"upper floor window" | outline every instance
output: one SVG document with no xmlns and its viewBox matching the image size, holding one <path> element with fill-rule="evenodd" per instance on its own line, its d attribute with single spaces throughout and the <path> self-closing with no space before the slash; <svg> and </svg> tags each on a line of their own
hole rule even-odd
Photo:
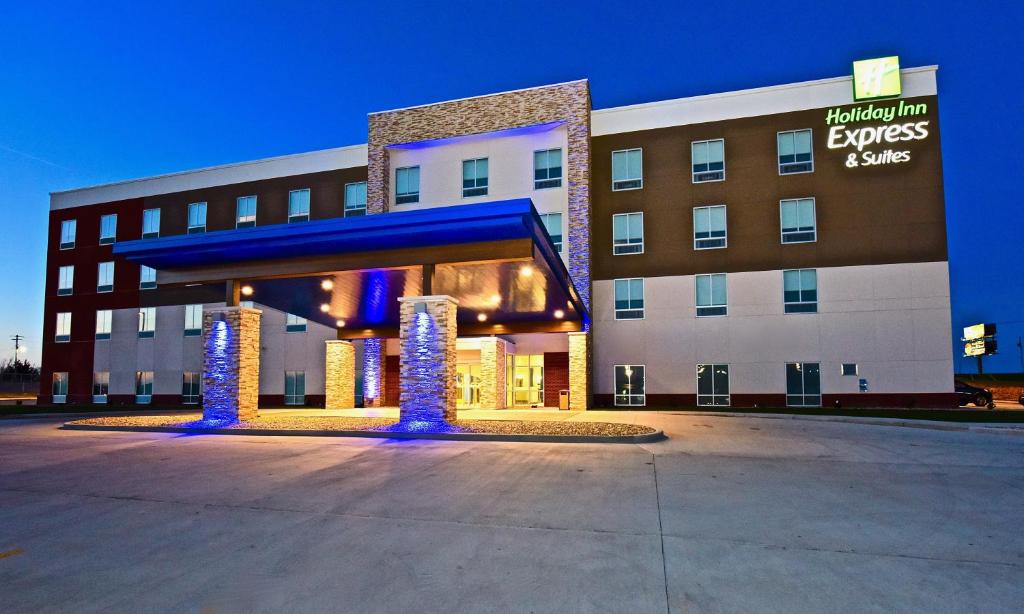
<svg viewBox="0 0 1024 614">
<path fill-rule="evenodd" d="M 286 332 L 306 332 L 307 328 L 307 320 L 303 317 L 292 314 L 286 314 Z"/>
<path fill-rule="evenodd" d="M 725 180 L 724 147 L 724 138 L 715 140 L 699 141 L 691 143 L 692 171 L 692 182 L 697 183 L 719 181 Z"/>
<path fill-rule="evenodd" d="M 203 320 L 203 304 L 187 304 L 185 308 L 184 336 L 199 336 L 202 334 Z"/>
<path fill-rule="evenodd" d="M 820 367 L 820 363 L 803 363 L 786 363 L 787 406 L 795 406 L 816 407 L 821 405 Z"/>
<path fill-rule="evenodd" d="M 205 233 L 206 229 L 207 209 L 207 202 L 196 202 L 188 205 L 188 222 L 187 233 L 192 234 Z"/>
<path fill-rule="evenodd" d="M 817 282 L 815 269 L 801 269 L 784 271 L 784 313 L 817 313 Z"/>
<path fill-rule="evenodd" d="M 144 307 L 139 309 L 138 337 L 143 338 L 150 338 L 154 336 L 155 332 L 156 307 Z"/>
<path fill-rule="evenodd" d="M 696 293 L 696 313 L 698 317 L 727 315 L 727 283 L 726 274 L 721 273 L 717 274 L 707 274 L 697 275 L 695 279 Z"/>
<path fill-rule="evenodd" d="M 469 197 L 484 196 L 488 194 L 488 158 L 478 158 L 480 159 L 463 160 L 462 165 L 463 187 L 463 198 Z"/>
<path fill-rule="evenodd" d="M 145 265 L 140 265 L 140 289 L 152 289 L 157 287 L 156 274 L 156 270 Z"/>
<path fill-rule="evenodd" d="M 157 208 L 153 209 L 148 209 L 143 211 L 142 238 L 151 238 L 158 237 L 160 233 L 160 209 Z"/>
<path fill-rule="evenodd" d="M 101 293 L 113 291 L 114 283 L 114 264 L 113 260 L 108 262 L 102 262 L 98 264 L 97 292 Z"/>
<path fill-rule="evenodd" d="M 723 248 L 727 246 L 726 205 L 717 205 L 715 206 L 697 207 L 693 209 L 694 235 L 694 250 L 706 249 Z"/>
<path fill-rule="evenodd" d="M 420 188 L 420 166 L 396 168 L 396 193 L 395 200 L 396 204 L 406 204 L 419 202 Z"/>
<path fill-rule="evenodd" d="M 100 340 L 110 339 L 111 334 L 112 314 L 112 310 L 97 310 L 96 315 L 96 324 L 95 339 Z"/>
<path fill-rule="evenodd" d="M 778 132 L 778 141 L 779 174 L 813 172 L 812 132 L 809 128 L 801 130 Z"/>
<path fill-rule="evenodd" d="M 116 239 L 117 214 L 107 214 L 100 217 L 100 227 L 99 244 L 104 245 L 114 243 Z"/>
<path fill-rule="evenodd" d="M 645 365 L 614 365 L 614 382 L 615 386 L 614 405 L 619 406 L 645 406 Z"/>
<path fill-rule="evenodd" d="M 636 189 L 641 189 L 643 184 L 642 173 L 642 150 L 638 148 L 612 152 L 612 187 L 613 191 Z"/>
<path fill-rule="evenodd" d="M 362 216 L 366 214 L 367 202 L 367 182 L 357 182 L 345 184 L 344 201 L 344 216 L 349 217 Z M 417 189 L 417 198 L 418 196 L 418 187 Z"/>
<path fill-rule="evenodd" d="M 614 296 L 615 320 L 644 319 L 644 280 L 640 277 L 630 279 L 618 279 L 614 281 Z"/>
<path fill-rule="evenodd" d="M 562 186 L 562 150 L 559 148 L 534 152 L 534 185 L 535 189 L 555 188 Z"/>
<path fill-rule="evenodd" d="M 613 255 L 639 254 L 644 252 L 643 212 L 619 214 L 613 215 Z"/>
<path fill-rule="evenodd" d="M 815 200 L 810 198 L 780 200 L 781 238 L 782 243 L 791 243 L 812 242 L 816 241 L 816 227 Z"/>
<path fill-rule="evenodd" d="M 563 249 L 563 240 L 562 217 L 562 213 L 541 213 L 540 217 L 545 228 L 557 252 L 561 253 Z"/>
<path fill-rule="evenodd" d="M 59 274 L 57 294 L 61 296 L 66 295 L 71 295 L 73 292 L 74 266 L 71 265 L 59 267 Z"/>
<path fill-rule="evenodd" d="M 295 190 L 289 192 L 289 198 L 288 221 L 289 223 L 305 221 L 309 221 L 310 209 L 310 189 L 301 189 Z"/>
<path fill-rule="evenodd" d="M 241 228 L 254 227 L 256 224 L 257 196 L 245 196 L 243 197 L 238 197 L 236 201 L 236 228 Z"/>
<path fill-rule="evenodd" d="M 64 220 L 61 224 L 61 231 L 59 249 L 63 250 L 68 249 L 72 249 L 75 247 L 76 237 L 76 229 L 77 225 L 76 220 L 72 219 L 73 220 Z"/>
<path fill-rule="evenodd" d="M 70 341 L 71 337 L 71 324 L 72 314 L 69 312 L 56 313 L 56 324 L 55 341 L 61 343 Z"/>
</svg>

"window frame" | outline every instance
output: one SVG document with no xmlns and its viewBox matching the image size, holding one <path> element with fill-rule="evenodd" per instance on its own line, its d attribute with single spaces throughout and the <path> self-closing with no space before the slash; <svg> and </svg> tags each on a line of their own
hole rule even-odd
<svg viewBox="0 0 1024 614">
<path fill-rule="evenodd" d="M 107 404 L 109 393 L 109 383 L 110 371 L 93 371 L 92 400 L 92 404 Z M 104 375 L 101 379 L 100 375 Z"/>
<path fill-rule="evenodd" d="M 635 211 L 633 212 L 628 212 L 613 214 L 612 233 L 612 252 L 613 256 L 633 255 L 639 255 L 645 253 L 644 211 Z M 615 222 L 616 218 L 622 217 L 626 218 L 627 234 L 626 242 L 632 240 L 628 237 L 632 226 L 629 220 L 634 219 L 630 216 L 639 216 L 640 222 L 640 238 L 639 243 L 623 243 L 617 244 L 615 236 Z M 620 251 L 619 248 L 634 248 L 638 246 L 639 251 Z"/>
<path fill-rule="evenodd" d="M 720 138 L 691 141 L 691 183 L 696 184 L 720 182 L 725 181 L 726 177 L 725 150 L 725 137 Z M 713 171 L 709 169 L 704 171 L 699 172 L 695 170 L 694 153 L 694 147 L 697 145 L 704 145 L 710 148 L 710 143 L 722 142 L 722 159 L 721 161 L 722 167 L 721 171 Z M 698 179 L 698 175 L 702 174 L 706 175 L 721 172 L 721 178 L 703 179 Z M 706 163 L 709 167 L 711 162 Z"/>
<path fill-rule="evenodd" d="M 284 393 L 284 404 L 291 406 L 301 406 L 306 404 L 305 383 L 305 372 L 297 370 L 285 370 Z M 302 391 L 301 395 L 295 392 L 299 379 L 296 377 L 301 373 Z M 291 378 L 292 390 L 292 394 L 289 394 L 289 378 Z"/>
<path fill-rule="evenodd" d="M 564 167 L 561 147 L 538 150 L 533 151 L 533 161 L 534 191 L 561 188 L 563 184 Z M 544 167 L 543 169 L 547 175 L 544 179 L 538 179 L 537 175 L 540 170 L 537 166 L 538 154 L 545 154 L 546 163 L 550 164 L 550 157 L 553 152 L 558 152 L 558 176 L 553 178 L 550 174 L 551 166 Z"/>
<path fill-rule="evenodd" d="M 155 307 L 140 307 L 138 313 L 138 338 L 155 338 L 156 318 L 157 313 Z M 152 317 L 148 317 L 151 312 Z"/>
<path fill-rule="evenodd" d="M 72 327 L 72 312 L 57 312 L 56 316 L 54 340 L 55 343 L 68 343 L 71 341 Z"/>
<path fill-rule="evenodd" d="M 303 333 L 307 332 L 308 323 L 308 319 L 302 317 L 295 314 L 286 313 L 285 324 L 285 333 Z M 293 318 L 302 319 L 301 323 L 297 321 L 292 322 L 288 321 Z"/>
<path fill-rule="evenodd" d="M 728 246 L 728 218 L 727 205 L 723 204 L 717 204 L 715 205 L 705 205 L 693 207 L 692 219 L 693 225 L 693 249 L 697 251 L 717 249 L 726 249 Z M 711 218 L 711 209 L 722 208 L 723 212 L 724 228 L 722 237 L 717 237 L 697 238 L 697 219 L 698 211 L 707 211 L 709 229 Z M 699 241 L 711 242 L 720 240 L 724 243 L 720 245 L 703 246 L 699 245 Z M 709 235 L 715 230 L 709 230 Z"/>
<path fill-rule="evenodd" d="M 611 174 L 612 186 L 612 191 L 615 192 L 637 190 L 643 189 L 644 185 L 643 172 L 643 147 L 614 150 L 611 152 L 612 160 L 612 170 Z M 615 155 L 621 153 L 629 153 L 635 151 L 640 151 L 640 171 L 638 179 L 629 178 L 617 181 L 615 179 Z M 639 185 L 623 187 L 617 187 L 616 183 L 631 183 L 636 181 Z"/>
<path fill-rule="evenodd" d="M 696 392 L 696 405 L 699 407 L 731 407 L 731 367 L 730 363 L 697 363 L 695 372 Z M 701 367 L 710 367 L 711 371 L 711 376 L 712 390 L 710 394 L 701 394 L 700 388 Z M 715 370 L 719 367 L 725 367 L 727 391 L 723 394 L 716 390 L 715 379 Z M 701 402 L 702 397 L 706 398 L 711 396 L 711 403 Z M 725 403 L 717 403 L 718 397 L 724 397 Z"/>
<path fill-rule="evenodd" d="M 202 373 L 195 371 L 182 371 L 182 384 L 181 401 L 183 405 L 195 405 L 199 404 L 202 393 Z"/>
<path fill-rule="evenodd" d="M 780 242 L 784 245 L 792 244 L 811 243 L 817 242 L 817 222 L 816 197 L 800 197 L 792 198 L 780 199 L 779 204 L 780 236 Z M 800 230 L 800 226 L 794 231 L 787 232 L 783 224 L 783 208 L 788 203 L 793 203 L 797 208 L 797 217 L 799 225 L 799 217 L 800 213 L 799 208 L 801 202 L 809 200 L 811 203 L 811 209 L 813 225 L 812 230 L 808 231 L 804 230 Z M 787 236 L 805 235 L 809 233 L 813 236 L 810 239 L 786 241 Z"/>
<path fill-rule="evenodd" d="M 859 363 L 840 363 L 840 375 L 844 377 L 855 377 L 859 376 Z M 847 373 L 846 371 L 847 366 L 853 366 L 853 373 Z"/>
<path fill-rule="evenodd" d="M 462 174 L 462 198 L 477 198 L 489 195 L 489 180 L 490 172 L 489 157 L 479 157 L 475 158 L 463 159 L 461 164 Z M 474 185 L 471 187 L 466 187 L 466 178 L 467 164 L 473 164 L 473 176 L 472 180 Z M 480 184 L 481 178 L 479 174 L 479 168 L 482 161 L 486 169 L 486 173 L 483 178 L 483 185 Z"/>
<path fill-rule="evenodd" d="M 783 305 L 785 314 L 811 314 L 818 313 L 818 306 L 820 299 L 816 268 L 804 268 L 802 269 L 785 269 L 782 271 L 783 275 Z M 787 272 L 794 272 L 801 273 L 797 278 L 800 282 L 800 287 L 798 290 L 801 300 L 792 302 L 787 301 L 786 294 L 785 278 Z M 815 297 L 814 301 L 808 301 L 802 300 L 804 291 L 802 283 L 803 277 L 802 272 L 809 271 L 814 272 L 815 282 L 814 293 L 815 291 Z M 802 306 L 813 305 L 813 309 L 806 309 Z M 792 305 L 793 309 L 789 309 Z"/>
<path fill-rule="evenodd" d="M 141 235 L 142 239 L 158 238 L 160 236 L 161 218 L 160 208 L 152 208 L 143 210 L 142 214 Z M 156 231 L 146 231 L 147 223 L 147 217 L 151 219 L 155 216 L 155 221 Z"/>
<path fill-rule="evenodd" d="M 150 404 L 152 401 L 153 391 L 154 371 L 136 371 L 135 403 L 141 405 Z"/>
<path fill-rule="evenodd" d="M 723 317 L 728 315 L 728 274 L 724 272 L 720 273 L 694 274 L 694 294 L 695 316 L 699 318 L 712 317 Z M 725 288 L 725 302 L 719 305 L 712 302 L 704 306 L 700 306 L 699 283 L 699 278 L 709 278 L 710 282 L 709 288 L 711 295 L 710 301 L 714 301 L 714 283 L 715 279 L 721 278 Z"/>
<path fill-rule="evenodd" d="M 104 214 L 100 216 L 100 227 L 98 241 L 100 245 L 108 245 L 116 242 L 117 226 L 117 213 L 112 213 L 108 214 Z M 104 222 L 109 219 L 113 219 L 113 233 L 110 235 L 104 235 Z"/>
<path fill-rule="evenodd" d="M 187 229 L 186 234 L 202 234 L 206 232 L 207 226 L 207 221 L 208 203 L 205 201 L 197 201 L 188 204 L 186 214 L 186 221 Z M 202 224 L 192 224 L 192 213 L 194 209 L 198 211 L 202 211 Z"/>
<path fill-rule="evenodd" d="M 564 216 L 562 212 L 548 212 L 538 214 L 541 219 L 542 224 L 557 253 L 562 254 L 563 252 L 565 235 Z M 557 240 L 552 235 L 549 227 L 547 221 L 552 216 L 558 216 L 558 228 Z"/>
<path fill-rule="evenodd" d="M 813 128 L 797 128 L 799 129 L 784 130 L 778 131 L 776 140 L 777 150 L 776 160 L 778 176 L 783 176 L 813 173 L 815 168 L 814 155 L 814 149 Z M 810 168 L 807 170 L 787 172 L 783 172 L 783 163 L 781 160 L 781 145 L 779 141 L 779 136 L 790 133 L 794 134 L 794 140 L 797 132 L 806 132 L 810 133 L 810 161 L 805 163 L 797 162 L 785 163 L 790 165 L 803 164 L 809 164 Z M 795 139 L 794 141 L 794 153 L 795 151 Z"/>
<path fill-rule="evenodd" d="M 65 404 L 67 400 L 67 396 L 69 387 L 69 372 L 53 372 L 51 379 L 51 390 L 52 402 L 55 404 Z M 58 381 L 62 384 L 60 388 L 61 392 L 58 394 Z"/>
<path fill-rule="evenodd" d="M 415 204 L 420 202 L 421 190 L 421 165 L 410 165 L 412 166 L 399 167 L 395 169 L 395 205 Z M 416 191 L 399 193 L 398 188 L 399 186 L 398 175 L 400 171 L 413 171 L 414 169 L 416 173 Z"/>
<path fill-rule="evenodd" d="M 114 291 L 115 272 L 116 268 L 115 261 L 106 261 L 97 263 L 97 280 L 96 293 L 109 293 Z M 103 284 L 100 282 L 104 281 L 104 274 L 103 276 L 104 265 L 109 265 L 110 277 L 110 284 Z"/>
<path fill-rule="evenodd" d="M 311 188 L 301 188 L 288 191 L 288 216 L 287 223 L 297 223 L 309 221 L 311 209 Z M 306 193 L 305 204 L 305 213 L 293 213 L 292 208 L 292 200 L 293 194 L 298 194 L 301 193 Z"/>
<path fill-rule="evenodd" d="M 614 364 L 613 369 L 613 406 L 622 407 L 641 407 L 646 406 L 646 364 Z M 627 394 L 619 394 L 617 385 L 618 379 L 617 377 L 619 368 L 635 372 L 638 367 L 641 371 L 641 388 L 643 392 L 639 394 L 633 393 L 632 375 L 626 375 L 629 382 L 630 392 Z M 635 397 L 640 397 L 638 402 L 632 402 Z M 620 402 L 621 397 L 627 397 L 624 402 Z"/>
<path fill-rule="evenodd" d="M 359 182 L 349 182 L 345 184 L 343 190 L 343 217 L 358 217 L 367 215 L 367 203 L 368 199 L 367 184 L 366 180 Z M 349 187 L 362 185 L 364 199 L 361 207 L 349 207 Z"/>
<path fill-rule="evenodd" d="M 618 278 L 613 280 L 613 299 L 614 319 L 617 321 L 644 320 L 646 306 L 645 295 L 646 291 L 645 284 L 645 278 L 641 277 L 631 277 L 629 278 Z M 641 281 L 641 306 L 639 309 L 633 308 L 619 309 L 616 304 L 618 300 L 616 289 L 619 281 L 632 282 L 637 280 Z M 620 316 L 620 312 L 626 313 L 635 312 L 639 312 L 638 317 L 624 317 Z M 632 292 L 632 284 L 630 283 L 626 285 L 629 290 L 629 295 L 626 300 L 631 303 L 633 301 Z"/>
<path fill-rule="evenodd" d="M 77 233 L 77 219 L 67 219 L 61 221 L 60 233 L 58 241 L 59 250 L 61 251 L 74 249 L 76 245 Z M 70 228 L 70 232 L 66 232 L 66 228 Z"/>
<path fill-rule="evenodd" d="M 236 197 L 236 229 L 251 228 L 256 227 L 257 223 L 258 201 L 258 195 L 248 195 Z M 247 206 L 251 198 L 252 207 L 251 220 L 242 221 L 242 218 L 248 218 L 251 216 L 248 213 L 244 216 L 241 215 L 241 208 L 244 200 Z"/>
<path fill-rule="evenodd" d="M 785 363 L 786 373 L 786 407 L 822 407 L 821 371 L 821 366 L 820 362 L 805 362 L 794 361 Z M 815 365 L 817 369 L 818 387 L 818 394 L 807 394 L 807 372 L 806 365 Z M 789 366 L 794 364 L 800 372 L 800 378 L 801 390 L 799 394 L 790 393 Z M 802 402 L 796 403 L 790 401 L 795 397 L 800 397 Z M 808 403 L 808 397 L 812 398 L 816 397 L 816 402 Z"/>
<path fill-rule="evenodd" d="M 139 288 L 141 290 L 149 290 L 157 288 L 157 270 L 151 267 L 144 265 L 140 265 Z M 152 271 L 152 280 L 146 279 L 145 271 Z"/>
<path fill-rule="evenodd" d="M 69 296 L 73 294 L 74 280 L 74 274 L 75 266 L 73 265 L 62 265 L 58 267 L 58 277 L 57 296 Z M 67 287 L 64 285 L 66 280 L 68 283 Z M 65 279 L 65 273 L 67 273 L 67 279 Z"/>
<path fill-rule="evenodd" d="M 203 303 L 197 304 L 188 304 L 184 305 L 185 309 L 184 316 L 184 325 L 183 336 L 188 337 L 201 336 L 203 328 Z M 195 311 L 198 311 L 198 322 L 195 321 Z M 190 319 L 190 310 L 191 308 L 193 317 Z M 198 324 L 198 327 L 194 326 L 190 327 L 190 324 Z"/>
<path fill-rule="evenodd" d="M 108 340 L 111 338 L 112 324 L 112 309 L 98 309 L 96 312 L 95 331 L 94 336 L 95 340 Z M 101 329 L 101 321 L 106 325 L 102 328 L 106 330 Z M 106 314 L 106 316 L 101 318 L 101 314 Z"/>
</svg>

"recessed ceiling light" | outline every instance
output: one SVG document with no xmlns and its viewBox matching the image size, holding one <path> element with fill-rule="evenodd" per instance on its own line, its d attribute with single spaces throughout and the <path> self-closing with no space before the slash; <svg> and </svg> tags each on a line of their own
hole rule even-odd
<svg viewBox="0 0 1024 614">
<path fill-rule="evenodd" d="M 323 290 L 328 291 L 332 290 L 334 285 L 332 280 L 326 279 L 321 282 L 320 286 Z"/>
<path fill-rule="evenodd" d="M 478 321 L 483 322 L 487 321 L 487 315 L 483 313 L 479 313 L 477 317 Z"/>
<path fill-rule="evenodd" d="M 336 326 L 339 328 L 345 327 L 346 323 L 346 321 L 342 319 L 340 319 L 336 321 Z"/>
<path fill-rule="evenodd" d="M 519 270 L 520 275 L 524 277 L 531 277 L 534 272 L 534 267 L 530 265 L 523 265 Z"/>
<path fill-rule="evenodd" d="M 324 313 L 327 313 L 330 309 L 330 305 L 326 303 L 320 305 L 320 311 Z"/>
<path fill-rule="evenodd" d="M 563 310 L 559 309 L 554 311 L 554 317 L 557 319 L 562 319 L 565 315 Z"/>
<path fill-rule="evenodd" d="M 245 285 L 241 287 L 241 294 L 245 296 L 250 296 L 252 295 L 254 291 L 251 285 Z"/>
</svg>

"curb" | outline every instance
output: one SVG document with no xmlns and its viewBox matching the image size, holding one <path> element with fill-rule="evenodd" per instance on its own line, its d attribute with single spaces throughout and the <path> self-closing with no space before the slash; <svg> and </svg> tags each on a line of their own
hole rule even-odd
<svg viewBox="0 0 1024 614">
<path fill-rule="evenodd" d="M 749 418 L 819 422 L 839 423 L 946 431 L 992 433 L 1008 435 L 1024 436 L 1024 426 L 993 426 L 989 423 L 966 423 L 920 420 L 911 420 L 895 418 L 879 418 L 843 416 L 821 416 L 790 414 L 767 414 L 724 412 L 706 413 L 688 412 L 684 413 L 670 412 L 663 412 L 683 416 Z"/>
<path fill-rule="evenodd" d="M 66 430 L 142 432 L 197 434 L 323 437 L 350 437 L 384 439 L 412 439 L 462 441 L 500 442 L 563 443 L 599 443 L 628 444 L 651 443 L 667 439 L 662 430 L 647 434 L 628 436 L 563 435 L 476 433 L 408 433 L 381 431 L 347 430 L 288 430 L 240 428 L 227 429 L 221 428 L 193 428 L 158 426 L 149 427 L 137 426 L 110 426 L 66 423 L 59 428 Z"/>
</svg>

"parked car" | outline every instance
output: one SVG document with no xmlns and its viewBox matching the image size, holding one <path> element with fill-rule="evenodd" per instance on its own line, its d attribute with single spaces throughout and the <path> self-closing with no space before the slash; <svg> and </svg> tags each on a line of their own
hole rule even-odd
<svg viewBox="0 0 1024 614">
<path fill-rule="evenodd" d="M 957 381 L 955 384 L 955 391 L 957 395 L 959 406 L 965 406 L 972 403 L 978 407 L 983 407 L 994 408 L 993 396 L 990 390 L 969 385 L 965 383 Z"/>
</svg>

